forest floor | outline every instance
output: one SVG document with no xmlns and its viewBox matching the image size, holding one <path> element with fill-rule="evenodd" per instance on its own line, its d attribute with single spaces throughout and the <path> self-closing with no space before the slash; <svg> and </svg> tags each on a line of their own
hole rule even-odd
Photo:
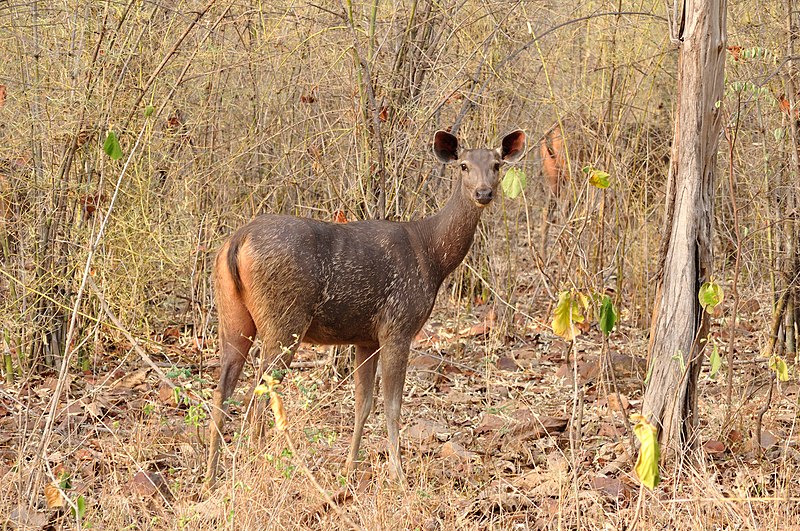
<svg viewBox="0 0 800 531">
<path fill-rule="evenodd" d="M 56 372 L 0 387 L 0 499 L 3 507 L 1 529 L 346 529 L 351 523 L 364 529 L 654 529 L 795 528 L 800 509 L 800 480 L 798 476 L 797 383 L 771 384 L 775 376 L 759 353 L 770 304 L 745 303 L 737 327 L 737 350 L 732 391 L 732 412 L 727 407 L 726 367 L 712 380 L 707 363 L 700 376 L 699 441 L 687 460 L 662 467 L 662 482 L 653 492 L 641 487 L 633 471 L 635 456 L 626 417 L 640 410 L 646 367 L 646 331 L 620 324 L 604 346 L 601 332 L 588 326 L 575 342 L 575 364 L 568 344 L 550 333 L 546 316 L 518 318 L 515 336 L 496 338 L 492 310 L 478 306 L 456 323 L 447 321 L 442 306 L 450 304 L 444 296 L 412 350 L 404 397 L 401 443 L 407 482 L 399 487 L 388 480 L 384 419 L 380 393 L 366 427 L 359 473 L 349 483 L 341 476 L 353 426 L 353 378 L 335 378 L 330 364 L 314 362 L 327 358 L 329 350 L 303 345 L 294 361 L 307 368 L 292 369 L 280 387 L 290 424 L 286 435 L 270 429 L 259 443 L 248 438 L 246 383 L 256 378 L 248 366 L 234 398 L 222 454 L 220 480 L 211 493 L 204 486 L 206 412 L 219 369 L 215 339 L 199 342 L 187 328 L 171 327 L 141 345 L 162 369 L 166 379 L 144 363 L 127 338 L 111 329 L 96 342 L 92 369 L 68 380 L 64 399 L 57 405 L 51 437 L 42 442 L 49 401 L 58 383 Z M 714 324 L 713 333 L 722 344 L 729 332 Z M 45 485 L 30 498 L 31 485 Z M 47 459 L 34 457 L 42 446 Z M 81 519 L 69 505 L 80 505 Z M 331 508 L 322 491 L 335 501 Z"/>
</svg>

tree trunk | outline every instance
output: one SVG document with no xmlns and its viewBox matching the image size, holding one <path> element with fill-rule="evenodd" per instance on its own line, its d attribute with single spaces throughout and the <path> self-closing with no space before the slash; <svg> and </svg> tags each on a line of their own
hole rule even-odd
<svg viewBox="0 0 800 531">
<path fill-rule="evenodd" d="M 661 274 L 653 314 L 649 357 L 651 372 L 643 403 L 643 413 L 660 428 L 659 440 L 665 448 L 680 452 L 696 443 L 693 435 L 696 425 L 697 380 L 701 366 L 703 342 L 708 332 L 708 320 L 698 302 L 698 291 L 703 281 L 709 280 L 712 264 L 713 190 L 721 117 L 717 103 L 723 95 L 726 30 L 726 0 L 684 0 L 682 18 L 676 20 L 677 29 L 672 32 L 680 44 L 677 105 L 672 160 L 669 177 Z"/>
</svg>

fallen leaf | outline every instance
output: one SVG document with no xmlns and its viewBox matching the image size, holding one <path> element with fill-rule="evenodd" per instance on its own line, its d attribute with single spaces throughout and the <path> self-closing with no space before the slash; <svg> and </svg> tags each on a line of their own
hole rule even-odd
<svg viewBox="0 0 800 531">
<path fill-rule="evenodd" d="M 405 430 L 405 436 L 408 440 L 413 441 L 419 444 L 424 444 L 439 440 L 447 440 L 451 435 L 447 427 L 440 422 L 423 419 L 419 419 Z"/>
<path fill-rule="evenodd" d="M 626 411 L 630 408 L 630 403 L 627 397 L 622 394 L 612 393 L 608 395 L 606 401 L 609 409 L 616 411 Z"/>
<path fill-rule="evenodd" d="M 148 367 L 144 367 L 127 374 L 112 384 L 111 388 L 117 390 L 131 390 L 146 382 L 147 375 L 151 369 Z"/>
<path fill-rule="evenodd" d="M 409 367 L 419 370 L 435 371 L 443 362 L 441 358 L 425 354 L 421 354 L 411 359 L 408 364 Z"/>
<path fill-rule="evenodd" d="M 498 358 L 497 364 L 497 368 L 502 370 L 509 371 L 516 371 L 520 369 L 515 360 L 510 357 L 506 356 L 502 356 Z"/>
<path fill-rule="evenodd" d="M 176 407 L 177 405 L 174 389 L 165 382 L 162 382 L 159 387 L 158 392 L 158 397 L 160 402 L 171 407 Z"/>
<path fill-rule="evenodd" d="M 773 446 L 778 443 L 778 438 L 774 434 L 767 430 L 762 430 L 760 441 L 760 445 L 763 449 L 767 449 Z"/>
<path fill-rule="evenodd" d="M 147 497 L 151 497 L 158 493 L 163 491 L 166 487 L 166 481 L 161 473 L 153 472 L 138 471 L 134 476 L 128 485 L 132 493 Z"/>
<path fill-rule="evenodd" d="M 456 458 L 462 460 L 470 460 L 475 454 L 469 451 L 457 442 L 452 441 L 448 441 L 441 446 L 439 452 L 439 456 L 445 459 L 450 458 Z"/>
<path fill-rule="evenodd" d="M 43 528 L 48 522 L 48 516 L 44 513 L 38 511 L 30 510 L 27 507 L 19 505 L 10 512 L 9 519 L 18 529 Z"/>
<path fill-rule="evenodd" d="M 44 487 L 44 491 L 47 507 L 51 509 L 63 507 L 65 504 L 62 493 L 58 486 L 55 482 L 50 482 L 52 483 L 47 483 Z"/>
<path fill-rule="evenodd" d="M 727 438 L 728 442 L 732 444 L 736 444 L 741 443 L 744 439 L 743 434 L 739 430 L 733 429 L 728 433 Z"/>
<path fill-rule="evenodd" d="M 475 434 L 479 435 L 487 432 L 494 431 L 506 425 L 507 423 L 504 419 L 494 414 L 487 413 L 483 415 L 479 424 L 475 429 Z"/>
<path fill-rule="evenodd" d="M 719 454 L 724 453 L 726 449 L 725 445 L 721 442 L 717 440 L 708 440 L 702 445 L 705 451 L 710 454 Z"/>
<path fill-rule="evenodd" d="M 591 487 L 595 490 L 602 492 L 612 498 L 628 497 L 631 493 L 629 487 L 619 479 L 602 476 L 596 476 L 591 481 Z"/>
</svg>

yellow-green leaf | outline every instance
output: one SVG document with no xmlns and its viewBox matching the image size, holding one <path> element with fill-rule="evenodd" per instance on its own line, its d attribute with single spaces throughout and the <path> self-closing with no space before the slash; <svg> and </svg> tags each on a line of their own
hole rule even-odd
<svg viewBox="0 0 800 531">
<path fill-rule="evenodd" d="M 589 175 L 589 182 L 591 185 L 601 189 L 607 189 L 610 185 L 610 174 L 604 171 L 592 169 Z"/>
<path fill-rule="evenodd" d="M 505 195 L 512 199 L 514 199 L 520 195 L 526 186 L 526 178 L 525 174 L 521 169 L 512 167 L 513 168 L 509 168 L 502 180 L 502 188 Z"/>
<path fill-rule="evenodd" d="M 580 334 L 580 330 L 573 323 L 582 323 L 584 320 L 584 316 L 581 310 L 581 304 L 589 302 L 580 294 L 574 295 L 568 291 L 560 292 L 558 304 L 554 312 L 552 324 L 554 333 L 568 341 L 572 341 L 576 336 Z"/>
<path fill-rule="evenodd" d="M 635 467 L 635 471 L 642 484 L 651 489 L 655 488 L 660 481 L 659 467 L 660 453 L 660 449 L 657 436 L 658 435 L 657 428 L 653 425 L 644 417 L 640 415 L 633 415 L 631 419 L 637 422 L 633 429 L 636 436 L 640 443 L 639 453 Z"/>
<path fill-rule="evenodd" d="M 119 142 L 116 135 L 113 130 L 109 130 L 103 147 L 104 152 L 113 160 L 119 160 L 123 155 Z"/>
<path fill-rule="evenodd" d="M 769 364 L 769 368 L 775 372 L 778 380 L 783 381 L 788 381 L 789 379 L 788 366 L 784 360 L 780 357 L 774 354 L 770 359 Z"/>
<path fill-rule="evenodd" d="M 606 295 L 603 299 L 601 304 L 599 324 L 602 331 L 606 336 L 609 335 L 615 324 L 617 318 L 615 309 L 610 297 Z"/>
<path fill-rule="evenodd" d="M 721 358 L 717 344 L 714 342 L 712 347 L 712 351 L 710 357 L 710 371 L 709 378 L 715 379 L 716 375 L 721 367 Z"/>
<path fill-rule="evenodd" d="M 722 287 L 720 286 L 712 280 L 713 281 L 706 282 L 702 285 L 698 293 L 698 300 L 707 313 L 712 314 L 717 305 L 721 303 L 724 297 L 724 293 Z"/>
</svg>

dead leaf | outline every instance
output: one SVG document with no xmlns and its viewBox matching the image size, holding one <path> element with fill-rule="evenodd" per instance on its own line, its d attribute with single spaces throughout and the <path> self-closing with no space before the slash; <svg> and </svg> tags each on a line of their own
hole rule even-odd
<svg viewBox="0 0 800 531">
<path fill-rule="evenodd" d="M 469 451 L 457 442 L 452 441 L 448 441 L 441 446 L 439 452 L 439 456 L 445 459 L 452 458 L 463 460 L 470 460 L 475 454 Z"/>
<path fill-rule="evenodd" d="M 706 452 L 710 454 L 720 454 L 725 452 L 726 448 L 724 444 L 720 441 L 714 439 L 706 441 L 703 445 L 703 447 Z"/>
<path fill-rule="evenodd" d="M 737 444 L 741 443 L 744 439 L 743 435 L 739 430 L 733 429 L 728 433 L 727 438 L 728 442 L 732 444 Z"/>
<path fill-rule="evenodd" d="M 439 440 L 445 440 L 449 439 L 451 435 L 447 427 L 443 424 L 439 422 L 423 419 L 419 419 L 405 430 L 405 436 L 408 440 L 413 441 L 419 444 L 424 444 Z"/>
<path fill-rule="evenodd" d="M 600 369 L 599 363 L 595 361 L 588 362 L 578 361 L 577 373 L 578 371 L 579 384 L 583 384 L 594 379 L 599 375 Z M 565 383 L 571 384 L 574 369 L 573 368 L 572 363 L 565 363 L 559 367 L 556 373 L 557 377 L 565 379 Z"/>
<path fill-rule="evenodd" d="M 44 513 L 38 511 L 30 510 L 25 506 L 19 505 L 11 511 L 9 517 L 10 521 L 19 529 L 31 529 L 29 528 L 39 529 L 43 528 L 48 522 L 48 516 Z"/>
<path fill-rule="evenodd" d="M 435 333 L 431 331 L 424 327 L 417 335 L 414 340 L 414 345 L 419 346 L 429 346 L 433 345 L 442 341 L 441 337 Z"/>
<path fill-rule="evenodd" d="M 627 411 L 630 407 L 630 403 L 627 397 L 624 394 L 610 393 L 606 399 L 607 404 L 610 409 L 616 411 Z"/>
<path fill-rule="evenodd" d="M 568 419 L 542 416 L 533 420 L 523 422 L 514 427 L 509 431 L 508 436 L 518 440 L 531 440 L 540 438 L 549 435 L 554 435 L 564 432 L 568 424 Z"/>
<path fill-rule="evenodd" d="M 420 370 L 435 371 L 443 363 L 441 358 L 432 356 L 427 354 L 422 354 L 415 357 L 409 361 L 408 366 L 415 369 Z"/>
<path fill-rule="evenodd" d="M 158 395 L 159 401 L 168 406 L 172 407 L 176 407 L 177 403 L 175 397 L 175 393 L 172 388 L 166 382 L 162 382 L 159 387 L 158 391 Z"/>
<path fill-rule="evenodd" d="M 0 108 L 1 108 L 5 105 L 7 94 L 7 89 L 6 85 L 0 84 Z"/>
<path fill-rule="evenodd" d="M 760 441 L 760 445 L 763 449 L 767 449 L 777 444 L 778 438 L 774 434 L 767 430 L 762 430 Z"/>
<path fill-rule="evenodd" d="M 740 60 L 741 53 L 742 51 L 742 47 L 737 45 L 727 46 L 727 50 L 731 55 L 735 62 Z"/>
<path fill-rule="evenodd" d="M 628 497 L 631 493 L 630 488 L 619 479 L 602 476 L 595 476 L 591 482 L 591 487 L 595 490 L 602 492 L 612 498 Z"/>
<path fill-rule="evenodd" d="M 61 491 L 58 486 L 55 482 L 51 482 L 44 486 L 44 491 L 47 507 L 51 509 L 63 507 L 65 504 Z"/>
<path fill-rule="evenodd" d="M 129 374 L 127 374 L 112 384 L 111 388 L 117 390 L 131 390 L 146 382 L 147 375 L 151 369 L 148 367 L 143 367 Z"/>
<path fill-rule="evenodd" d="M 499 429 L 507 424 L 507 421 L 497 415 L 485 413 L 482 418 L 479 425 L 475 429 L 475 434 L 478 435 Z"/>
<path fill-rule="evenodd" d="M 624 433 L 614 425 L 608 422 L 604 422 L 599 425 L 598 434 L 600 436 L 607 437 L 611 437 L 616 438 Z"/>
<path fill-rule="evenodd" d="M 516 371 L 520 369 L 518 365 L 515 360 L 510 357 L 504 356 L 498 357 L 497 365 L 498 369 L 509 371 Z"/>
<path fill-rule="evenodd" d="M 164 493 L 166 489 L 166 482 L 162 474 L 155 472 L 138 471 L 134 476 L 128 485 L 132 493 L 147 497 L 151 497 L 160 492 Z"/>
</svg>

